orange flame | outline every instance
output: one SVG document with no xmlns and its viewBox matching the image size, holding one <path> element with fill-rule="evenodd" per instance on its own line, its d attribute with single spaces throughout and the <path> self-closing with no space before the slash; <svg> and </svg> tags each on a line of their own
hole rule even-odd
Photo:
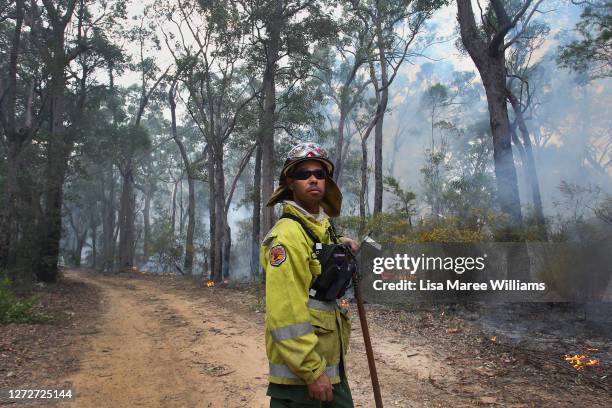
<svg viewBox="0 0 612 408">
<path fill-rule="evenodd" d="M 580 354 L 570 355 L 566 354 L 564 359 L 576 369 L 580 370 L 587 366 L 595 366 L 599 365 L 599 359 L 591 358 L 585 355 L 578 355 Z"/>
<path fill-rule="evenodd" d="M 497 336 L 493 336 L 489 339 L 493 342 L 496 342 L 497 340 Z"/>
<path fill-rule="evenodd" d="M 211 280 L 209 280 L 206 285 L 206 286 L 210 288 L 210 287 L 214 287 L 215 286 L 215 282 Z"/>
<path fill-rule="evenodd" d="M 349 306 L 349 304 L 348 299 L 344 298 L 343 297 L 340 301 L 340 307 L 344 308 L 348 308 Z"/>
</svg>

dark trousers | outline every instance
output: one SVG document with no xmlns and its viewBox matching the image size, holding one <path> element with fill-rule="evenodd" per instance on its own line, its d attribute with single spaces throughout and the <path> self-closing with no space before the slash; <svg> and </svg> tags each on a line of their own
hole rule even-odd
<svg viewBox="0 0 612 408">
<path fill-rule="evenodd" d="M 341 382 L 333 385 L 333 400 L 324 402 L 310 398 L 307 385 L 291 385 L 269 384 L 267 395 L 271 397 L 270 404 L 270 408 L 354 408 L 351 392 L 346 377 L 343 372 L 341 375 Z"/>
</svg>

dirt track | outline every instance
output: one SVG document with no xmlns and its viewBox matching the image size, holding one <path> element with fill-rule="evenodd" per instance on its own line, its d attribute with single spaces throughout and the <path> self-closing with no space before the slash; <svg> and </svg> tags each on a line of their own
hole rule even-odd
<svg viewBox="0 0 612 408">
<path fill-rule="evenodd" d="M 260 407 L 265 406 L 266 372 L 267 363 L 261 331 L 256 324 L 216 306 L 203 297 L 197 301 L 162 291 L 155 285 L 143 280 L 133 281 L 68 272 L 67 276 L 102 288 L 105 313 L 96 334 L 91 341 L 90 349 L 83 357 L 80 371 L 69 378 L 77 395 L 74 405 L 81 407 Z"/>
<path fill-rule="evenodd" d="M 99 289 L 101 302 L 95 322 L 81 325 L 71 350 L 80 363 L 79 368 L 54 383 L 71 384 L 77 399 L 66 406 L 86 407 L 177 407 L 252 408 L 267 407 L 267 360 L 265 354 L 262 313 L 257 310 L 258 300 L 248 292 L 224 288 L 213 289 L 197 288 L 191 280 L 135 275 L 107 276 L 81 271 L 67 271 L 66 279 Z M 369 311 L 371 332 L 385 407 L 447 407 L 506 406 L 516 408 L 547 406 L 607 406 L 609 393 L 575 383 L 571 375 L 519 361 L 520 355 L 499 352 L 496 345 L 467 327 L 465 321 L 431 313 L 406 315 L 389 309 L 372 307 Z M 358 319 L 354 319 L 348 362 L 349 381 L 356 407 L 369 408 L 374 406 L 368 369 Z M 571 398 L 578 393 L 582 395 L 580 403 Z"/>
<path fill-rule="evenodd" d="M 62 380 L 71 383 L 77 397 L 73 405 L 81 407 L 125 407 L 132 406 L 155 407 L 266 407 L 269 403 L 265 393 L 267 385 L 267 368 L 261 314 L 243 315 L 208 297 L 204 289 L 196 299 L 191 293 L 171 290 L 155 280 L 132 279 L 89 274 L 78 271 L 67 271 L 66 278 L 97 286 L 101 290 L 103 315 L 94 333 L 89 333 L 87 351 L 81 357 L 80 371 Z M 390 406 L 416 406 L 408 402 L 423 389 L 423 385 L 437 378 L 450 375 L 449 370 L 416 346 L 401 345 L 390 341 L 375 327 L 373 337 L 375 348 L 383 351 L 376 356 L 380 377 L 392 380 L 383 382 L 384 401 Z M 373 407 L 371 388 L 358 319 L 354 320 L 348 371 L 356 407 Z"/>
</svg>

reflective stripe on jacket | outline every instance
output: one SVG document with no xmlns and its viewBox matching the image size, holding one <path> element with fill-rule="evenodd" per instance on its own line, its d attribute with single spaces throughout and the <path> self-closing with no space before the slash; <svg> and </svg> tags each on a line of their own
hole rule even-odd
<svg viewBox="0 0 612 408">
<path fill-rule="evenodd" d="M 321 265 L 313 254 L 313 243 L 298 222 L 290 219 L 280 219 L 268 233 L 262 244 L 260 252 L 260 261 L 266 273 L 266 347 L 269 364 L 269 379 L 271 383 L 282 384 L 310 384 L 325 372 L 333 384 L 340 383 L 340 364 L 347 350 L 350 333 L 350 317 L 347 310 L 341 309 L 337 306 L 335 301 L 325 302 L 309 299 L 308 292 L 315 278 L 321 273 Z M 298 216 L 325 243 L 332 243 L 328 230 L 330 226 L 328 218 L 319 222 L 309 218 L 302 212 L 291 204 L 283 203 L 283 211 Z"/>
</svg>

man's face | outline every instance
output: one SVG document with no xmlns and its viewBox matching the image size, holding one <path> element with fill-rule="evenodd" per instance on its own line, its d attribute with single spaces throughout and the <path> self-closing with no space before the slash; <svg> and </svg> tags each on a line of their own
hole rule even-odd
<svg viewBox="0 0 612 408">
<path fill-rule="evenodd" d="M 318 210 L 319 203 L 323 198 L 325 194 L 325 175 L 326 173 L 324 165 L 318 161 L 312 160 L 308 160 L 297 165 L 291 171 L 287 177 L 287 184 L 289 188 L 293 193 L 295 201 L 302 204 L 310 211 Z M 323 175 L 323 179 L 317 178 Z M 307 176 L 307 179 L 302 179 Z"/>
</svg>

